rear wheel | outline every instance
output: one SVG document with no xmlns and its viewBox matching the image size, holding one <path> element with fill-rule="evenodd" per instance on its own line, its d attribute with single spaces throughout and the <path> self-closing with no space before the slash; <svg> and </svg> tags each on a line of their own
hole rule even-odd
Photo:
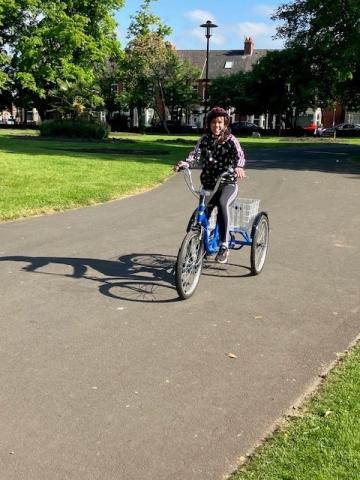
<svg viewBox="0 0 360 480">
<path fill-rule="evenodd" d="M 200 278 L 202 267 L 204 249 L 201 232 L 200 230 L 190 230 L 186 235 L 179 250 L 177 259 L 176 270 L 176 288 L 179 295 L 182 299 L 187 299 L 194 293 Z"/>
<path fill-rule="evenodd" d="M 251 271 L 252 275 L 257 275 L 262 271 L 265 261 L 267 253 L 269 241 L 269 222 L 268 217 L 266 213 L 262 212 L 255 219 L 253 223 L 251 237 L 252 235 L 251 256 L 250 258 L 251 262 Z"/>
</svg>

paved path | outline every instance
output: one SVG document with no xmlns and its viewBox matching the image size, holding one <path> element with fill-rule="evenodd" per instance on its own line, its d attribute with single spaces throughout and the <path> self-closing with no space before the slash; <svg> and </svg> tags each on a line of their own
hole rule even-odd
<svg viewBox="0 0 360 480">
<path fill-rule="evenodd" d="M 180 174 L 151 192 L 109 204 L 0 225 L 0 326 L 1 332 L 0 355 L 0 477 L 9 480 L 218 480 L 233 470 L 238 458 L 255 445 L 318 378 L 320 374 L 359 333 L 360 244 L 359 240 L 360 168 L 348 162 L 348 146 L 249 151 L 248 179 L 242 183 L 242 196 L 262 198 L 262 207 L 269 212 L 271 224 L 271 245 L 265 269 L 259 277 L 249 276 L 249 250 L 232 253 L 229 266 L 207 265 L 195 296 L 190 301 L 178 302 L 171 270 L 193 203 Z M 230 352 L 237 355 L 236 360 L 226 356 Z"/>
</svg>

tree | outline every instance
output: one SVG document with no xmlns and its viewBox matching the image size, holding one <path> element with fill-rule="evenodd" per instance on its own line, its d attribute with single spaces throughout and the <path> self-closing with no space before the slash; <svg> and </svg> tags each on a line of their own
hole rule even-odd
<svg viewBox="0 0 360 480">
<path fill-rule="evenodd" d="M 164 37 L 171 33 L 171 29 L 162 23 L 161 18 L 151 13 L 150 8 L 151 0 L 143 0 L 140 9 L 132 18 L 128 31 L 129 43 L 125 51 L 125 57 L 122 64 L 123 73 L 121 80 L 125 88 L 118 97 L 120 102 L 128 105 L 131 109 L 136 108 L 138 113 L 140 130 L 144 130 L 144 109 L 149 108 L 151 106 L 158 110 L 159 102 L 154 101 L 160 96 L 160 104 L 164 108 L 164 96 L 162 86 L 162 80 L 169 59 L 169 55 L 165 43 Z M 159 110 L 159 118 L 165 119 L 165 108 Z M 158 77 L 162 74 L 162 78 Z"/>
<path fill-rule="evenodd" d="M 164 84 L 164 92 L 165 102 L 169 109 L 171 114 L 171 118 L 177 121 L 181 121 L 183 111 L 185 110 L 187 118 L 189 116 L 191 109 L 195 108 L 200 102 L 200 96 L 196 88 L 196 81 L 200 75 L 200 71 L 196 68 L 192 66 L 190 62 L 183 60 L 182 61 L 177 55 L 174 60 L 173 69 L 169 74 Z"/>
<path fill-rule="evenodd" d="M 279 119 L 284 118 L 287 126 L 292 127 L 296 126 L 296 119 L 298 114 L 305 111 L 311 105 L 318 105 L 319 88 L 317 84 L 311 76 L 311 65 L 302 48 L 294 47 L 280 51 L 270 51 L 255 64 L 251 72 L 242 72 L 229 76 L 215 79 L 210 86 L 210 101 L 212 105 L 219 104 L 225 107 L 234 107 L 236 112 L 243 115 L 247 114 L 266 113 L 278 115 Z"/>
<path fill-rule="evenodd" d="M 263 111 L 273 114 L 277 114 L 281 120 L 284 116 L 286 126 L 291 127 L 295 127 L 298 114 L 306 111 L 309 106 L 319 106 L 319 86 L 311 74 L 311 64 L 303 49 L 295 47 L 284 50 L 268 52 L 254 67 L 251 74 L 250 94 L 258 100 L 263 107 Z"/>
<path fill-rule="evenodd" d="M 92 107 L 96 97 L 96 106 L 102 104 L 99 78 L 106 68 L 108 59 L 119 53 L 119 45 L 115 35 L 115 23 L 111 15 L 112 10 L 122 6 L 124 0 L 101 0 L 83 1 L 64 0 L 57 2 L 49 0 L 0 0 L 0 52 L 9 51 L 10 62 L 7 74 L 9 79 L 8 88 L 13 94 L 15 103 L 31 102 L 38 110 L 43 118 L 47 110 L 51 109 L 58 96 L 73 96 L 73 89 L 81 88 L 86 92 L 93 92 L 92 99 L 85 95 L 81 100 L 85 107 Z M 67 83 L 67 89 L 62 88 Z"/>
<path fill-rule="evenodd" d="M 115 59 L 110 60 L 107 66 L 99 80 L 106 113 L 108 122 L 111 120 L 113 113 L 118 111 L 119 108 L 117 94 L 118 96 L 118 87 L 119 79 L 121 75 L 121 67 L 120 67 L 123 56 L 122 54 Z"/>
<path fill-rule="evenodd" d="M 250 73 L 239 72 L 239 73 L 225 77 L 225 76 L 214 79 L 210 85 L 209 90 L 210 104 L 211 106 L 220 105 L 225 108 L 234 107 L 236 113 L 243 115 L 257 113 L 257 112 L 261 113 L 264 111 L 263 107 L 259 103 L 256 97 L 251 94 L 250 87 L 252 78 Z"/>
<path fill-rule="evenodd" d="M 273 18 L 284 22 L 278 29 L 278 36 L 285 39 L 287 47 L 303 48 L 308 58 L 311 62 L 311 74 L 313 78 L 321 87 L 321 92 L 326 104 L 330 104 L 337 98 L 353 108 L 360 108 L 360 87 L 359 83 L 360 69 L 360 0 L 296 0 L 293 2 L 279 7 Z"/>
<path fill-rule="evenodd" d="M 129 44 L 125 51 L 125 56 L 122 69 L 123 73 L 121 80 L 124 86 L 124 90 L 119 97 L 119 101 L 137 109 L 140 129 L 144 128 L 143 112 L 145 108 L 153 107 L 167 132 L 167 114 L 169 106 L 175 109 L 176 103 L 184 107 L 186 101 L 193 102 L 195 97 L 193 87 L 198 75 L 196 71 L 180 59 L 175 50 L 165 37 L 171 33 L 171 29 L 162 23 L 161 19 L 150 12 L 150 6 L 151 0 L 144 0 L 139 11 L 133 18 L 128 30 Z"/>
</svg>

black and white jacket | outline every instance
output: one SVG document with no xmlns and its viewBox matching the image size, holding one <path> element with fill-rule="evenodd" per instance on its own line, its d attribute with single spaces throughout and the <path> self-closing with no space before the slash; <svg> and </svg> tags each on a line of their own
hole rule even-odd
<svg viewBox="0 0 360 480">
<path fill-rule="evenodd" d="M 239 142 L 234 135 L 229 134 L 223 143 L 218 143 L 216 137 L 211 134 L 204 134 L 199 140 L 196 145 L 194 150 L 189 154 L 186 160 L 191 166 L 198 164 L 202 164 L 202 170 L 200 178 L 203 187 L 207 189 L 213 189 L 219 175 L 225 171 L 230 167 L 244 167 L 245 163 L 245 156 Z M 235 184 L 237 180 L 235 173 L 224 181 L 228 184 Z"/>
</svg>

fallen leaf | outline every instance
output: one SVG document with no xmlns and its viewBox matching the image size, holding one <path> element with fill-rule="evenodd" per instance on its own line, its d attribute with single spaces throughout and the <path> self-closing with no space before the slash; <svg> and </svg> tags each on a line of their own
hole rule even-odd
<svg viewBox="0 0 360 480">
<path fill-rule="evenodd" d="M 328 410 L 324 412 L 324 417 L 326 417 L 334 413 L 332 412 L 334 411 Z"/>
<path fill-rule="evenodd" d="M 237 359 L 238 358 L 236 354 L 232 353 L 228 353 L 227 356 L 230 358 Z"/>
</svg>

